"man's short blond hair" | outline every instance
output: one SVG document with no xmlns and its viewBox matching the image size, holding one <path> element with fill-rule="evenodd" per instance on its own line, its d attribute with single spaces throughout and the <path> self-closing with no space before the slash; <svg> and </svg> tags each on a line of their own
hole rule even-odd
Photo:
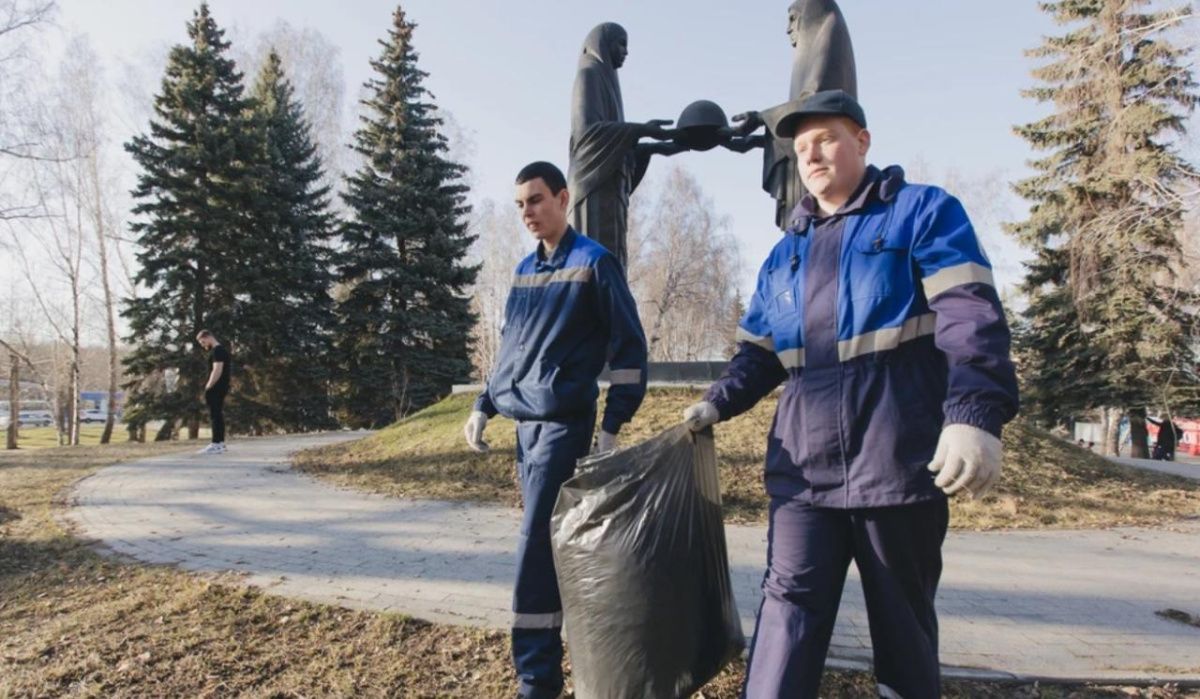
<svg viewBox="0 0 1200 699">
<path fill-rule="evenodd" d="M 196 338 L 197 340 L 205 338 L 215 337 L 211 331 L 207 329 L 203 329 L 198 332 Z"/>
</svg>

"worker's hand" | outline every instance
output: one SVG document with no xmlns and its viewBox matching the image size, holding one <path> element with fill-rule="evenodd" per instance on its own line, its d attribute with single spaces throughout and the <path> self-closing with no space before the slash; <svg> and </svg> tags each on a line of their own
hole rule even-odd
<svg viewBox="0 0 1200 699">
<path fill-rule="evenodd" d="M 617 435 L 609 433 L 606 431 L 601 431 L 596 440 L 592 454 L 599 454 L 615 450 L 617 447 Z"/>
<path fill-rule="evenodd" d="M 697 432 L 718 422 L 720 418 L 716 406 L 710 402 L 706 401 L 701 401 L 690 406 L 683 411 L 683 419 L 688 425 L 693 432 Z"/>
<path fill-rule="evenodd" d="M 938 475 L 933 483 L 949 496 L 963 489 L 973 497 L 982 497 L 995 483 L 999 478 L 1002 466 L 1002 443 L 997 437 L 982 429 L 966 424 L 951 424 L 944 427 L 941 433 L 934 457 L 927 468 Z"/>
<path fill-rule="evenodd" d="M 490 447 L 482 438 L 488 421 L 487 415 L 481 411 L 472 411 L 470 416 L 464 427 L 464 433 L 468 446 L 475 451 L 483 453 L 489 451 Z"/>
</svg>

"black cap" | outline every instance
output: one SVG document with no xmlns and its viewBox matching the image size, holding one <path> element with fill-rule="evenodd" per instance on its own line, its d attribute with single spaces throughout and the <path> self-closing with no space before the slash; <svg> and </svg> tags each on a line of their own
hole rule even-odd
<svg viewBox="0 0 1200 699">
<path fill-rule="evenodd" d="M 866 119 L 863 109 L 851 95 L 843 90 L 838 89 L 816 92 L 763 111 L 761 115 L 767 127 L 776 138 L 792 138 L 799 123 L 804 117 L 822 115 L 847 117 L 863 128 L 866 128 Z"/>
</svg>

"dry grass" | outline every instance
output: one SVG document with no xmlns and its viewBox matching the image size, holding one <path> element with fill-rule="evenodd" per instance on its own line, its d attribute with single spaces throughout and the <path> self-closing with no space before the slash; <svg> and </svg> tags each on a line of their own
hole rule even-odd
<svg viewBox="0 0 1200 699">
<path fill-rule="evenodd" d="M 0 697 L 69 696 L 99 697 L 130 696 L 502 696 L 512 691 L 506 634 L 443 628 L 397 615 L 375 614 L 286 600 L 243 587 L 237 577 L 192 576 L 166 567 L 148 567 L 101 556 L 61 527 L 54 513 L 65 505 L 58 498 L 71 483 L 103 465 L 195 446 L 169 443 L 50 449 L 0 453 Z"/>
<path fill-rule="evenodd" d="M 370 613 L 282 599 L 242 586 L 235 576 L 193 576 L 171 568 L 142 566 L 129 561 L 103 557 L 61 528 L 56 517 L 64 488 L 102 465 L 191 447 L 171 443 L 54 449 L 0 454 L 0 697 L 70 696 L 75 697 L 505 697 L 514 693 L 507 634 L 438 626 L 396 615 Z M 946 697 L 1100 698 L 1138 696 L 1159 699 L 1193 696 L 1171 688 L 1061 688 L 949 682 Z M 823 697 L 874 698 L 874 682 L 868 674 L 832 672 L 825 677 Z M 702 691 L 708 699 L 731 699 L 739 694 L 743 668 L 739 661 Z"/>
<path fill-rule="evenodd" d="M 58 434 L 54 427 L 22 427 L 19 431 L 18 446 L 21 450 L 34 449 L 54 448 L 59 446 Z M 80 425 L 80 446 L 98 446 L 103 430 L 103 424 L 92 424 Z M 128 437 L 123 424 L 116 424 L 111 439 L 113 446 L 128 442 Z M 202 444 L 209 439 L 210 432 L 207 427 L 202 427 L 196 444 Z M 149 430 L 152 438 L 154 430 Z M 4 431 L 0 430 L 0 436 Z"/>
<path fill-rule="evenodd" d="M 965 529 L 1041 528 L 1089 528 L 1122 525 L 1153 526 L 1200 513 L 1200 483 L 1114 464 L 1019 420 L 1005 430 L 1007 464 L 996 490 L 981 500 L 953 499 L 952 526 Z M 517 505 L 519 494 L 514 480 L 515 438 L 512 422 L 500 417 L 490 422 L 485 437 L 493 448 L 487 456 L 473 453 L 465 445 L 461 431 L 474 399 L 462 395 L 451 397 L 364 440 L 304 452 L 296 458 L 297 467 L 342 485 L 394 496 L 486 501 Z M 764 523 L 768 504 L 761 482 L 766 439 L 776 402 L 768 398 L 745 415 L 715 427 L 726 520 L 741 523 Z M 622 430 L 621 443 L 630 444 L 679 422 L 682 409 L 700 397 L 701 391 L 674 389 L 652 390 L 633 422 Z"/>
</svg>

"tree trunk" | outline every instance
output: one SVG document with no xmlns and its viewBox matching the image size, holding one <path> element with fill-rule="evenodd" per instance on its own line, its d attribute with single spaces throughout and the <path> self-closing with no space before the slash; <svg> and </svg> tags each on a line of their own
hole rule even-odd
<svg viewBox="0 0 1200 699">
<path fill-rule="evenodd" d="M 1120 438 L 1120 422 L 1123 412 L 1120 408 L 1110 407 L 1105 410 L 1105 441 L 1103 446 L 1102 453 L 1107 456 L 1119 456 Z"/>
<path fill-rule="evenodd" d="M 187 426 L 189 440 L 196 440 L 199 438 L 200 420 L 198 417 L 192 417 L 188 419 Z"/>
<path fill-rule="evenodd" d="M 175 425 L 174 419 L 167 419 L 159 429 L 155 436 L 154 441 L 157 442 L 169 441 L 173 438 Z"/>
<path fill-rule="evenodd" d="M 56 365 L 55 370 L 55 380 L 54 401 L 53 410 L 56 434 L 56 442 L 58 446 L 64 446 L 69 443 L 66 431 L 67 427 L 66 416 L 66 407 L 64 407 L 64 396 L 62 384 L 62 373 L 60 368 Z"/>
<path fill-rule="evenodd" d="M 116 397 L 118 378 L 118 352 L 115 316 L 115 302 L 110 285 L 103 199 L 100 183 L 99 161 L 97 153 L 92 153 L 89 162 L 93 197 L 92 206 L 93 221 L 97 239 L 100 271 L 106 320 L 109 351 L 109 369 L 108 396 L 105 425 L 100 440 L 101 444 L 109 444 L 114 429 Z"/>
<path fill-rule="evenodd" d="M 18 355 L 10 352 L 9 399 L 10 418 L 6 433 L 6 449 L 13 450 L 18 449 L 18 439 L 20 404 L 20 368 Z"/>
<path fill-rule="evenodd" d="M 79 432 L 79 399 L 81 391 L 81 382 L 80 335 L 78 322 L 75 329 L 73 338 L 71 376 L 71 395 L 68 403 L 69 417 L 69 444 L 78 446 L 80 437 Z"/>
<path fill-rule="evenodd" d="M 1101 421 L 1102 429 L 1101 442 L 1098 443 L 1095 452 L 1102 455 L 1108 455 L 1111 441 L 1111 436 L 1113 432 L 1113 419 L 1112 421 L 1113 408 L 1105 407 L 1101 409 Z"/>
<path fill-rule="evenodd" d="M 1150 457 L 1148 442 L 1148 433 L 1146 419 L 1146 408 L 1130 409 L 1128 415 L 1130 423 L 1131 457 L 1145 459 Z"/>
<path fill-rule="evenodd" d="M 105 239 L 102 228 L 97 227 L 100 246 L 100 263 L 107 330 L 109 355 L 108 380 L 105 423 L 100 439 L 100 444 L 107 444 L 111 441 L 115 420 L 115 411 L 118 375 L 118 353 L 115 320 L 114 302 L 108 277 L 108 266 Z"/>
</svg>

